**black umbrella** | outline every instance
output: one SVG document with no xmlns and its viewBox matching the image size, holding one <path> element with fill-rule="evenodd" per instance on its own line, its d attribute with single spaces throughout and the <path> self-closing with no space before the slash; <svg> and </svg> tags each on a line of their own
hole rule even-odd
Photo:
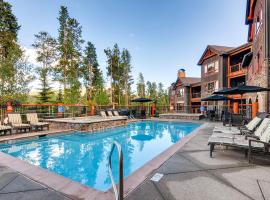
<svg viewBox="0 0 270 200">
<path fill-rule="evenodd" d="M 269 88 L 265 88 L 257 86 L 252 86 L 244 85 L 242 86 L 235 87 L 231 88 L 228 88 L 214 92 L 213 94 L 217 94 L 228 95 L 238 94 L 242 95 L 246 93 L 253 93 L 266 91 L 270 91 L 270 89 Z"/>
<path fill-rule="evenodd" d="M 201 101 L 221 101 L 234 100 L 231 98 L 229 98 L 225 96 L 219 95 L 211 95 L 213 96 L 209 96 L 201 99 Z"/>
<path fill-rule="evenodd" d="M 244 85 L 240 86 L 231 88 L 228 88 L 221 90 L 218 91 L 213 93 L 214 94 L 232 95 L 236 94 L 240 94 L 241 96 L 241 109 L 243 113 L 242 96 L 243 94 L 248 93 L 253 93 L 266 91 L 270 91 L 270 89 L 269 88 L 265 88 L 257 86 L 253 86 Z"/>
<path fill-rule="evenodd" d="M 142 103 L 151 102 L 152 100 L 147 98 L 141 97 L 142 98 L 138 98 L 131 100 L 131 102 L 135 102 Z"/>
</svg>

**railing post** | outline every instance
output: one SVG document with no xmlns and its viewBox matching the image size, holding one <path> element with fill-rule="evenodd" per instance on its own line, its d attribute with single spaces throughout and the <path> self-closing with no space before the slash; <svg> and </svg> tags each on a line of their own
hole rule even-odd
<svg viewBox="0 0 270 200">
<path fill-rule="evenodd" d="M 115 195 L 115 200 L 122 200 L 124 199 L 123 190 L 124 192 L 123 177 L 124 179 L 123 172 L 123 155 L 120 144 L 118 142 L 114 142 L 109 155 L 109 174 L 111 179 L 112 185 Z M 119 175 L 118 192 L 114 181 L 112 170 L 112 155 L 115 147 L 117 148 L 119 160 Z"/>
</svg>

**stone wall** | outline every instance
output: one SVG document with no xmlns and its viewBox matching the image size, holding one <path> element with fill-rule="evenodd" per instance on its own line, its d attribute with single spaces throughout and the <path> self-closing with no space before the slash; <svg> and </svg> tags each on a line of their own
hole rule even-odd
<svg viewBox="0 0 270 200">
<path fill-rule="evenodd" d="M 79 123 L 61 122 L 47 122 L 50 124 L 50 128 L 57 129 L 73 129 L 81 131 L 91 132 L 96 131 L 107 129 L 115 127 L 127 125 L 127 120 L 125 119 L 121 119 L 123 120 L 117 120 L 105 121 L 89 123 Z"/>
</svg>

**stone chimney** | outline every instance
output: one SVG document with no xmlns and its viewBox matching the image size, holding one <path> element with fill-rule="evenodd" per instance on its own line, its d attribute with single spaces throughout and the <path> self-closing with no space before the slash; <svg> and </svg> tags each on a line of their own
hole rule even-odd
<svg viewBox="0 0 270 200">
<path fill-rule="evenodd" d="M 182 78 L 186 77 L 185 73 L 185 69 L 181 69 L 179 70 L 178 71 L 178 78 Z"/>
</svg>

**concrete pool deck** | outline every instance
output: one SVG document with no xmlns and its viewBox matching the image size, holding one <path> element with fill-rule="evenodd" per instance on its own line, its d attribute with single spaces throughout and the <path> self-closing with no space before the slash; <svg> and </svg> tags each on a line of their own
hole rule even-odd
<svg viewBox="0 0 270 200">
<path fill-rule="evenodd" d="M 247 160 L 244 156 L 244 153 L 233 149 L 226 150 L 221 147 L 217 147 L 213 158 L 209 158 L 209 148 L 207 142 L 215 123 L 210 123 L 208 126 L 200 130 L 198 134 L 187 143 L 176 153 L 161 166 L 152 172 L 144 182 L 126 197 L 127 200 L 139 200 L 143 199 L 152 200 L 179 200 L 225 200 L 230 199 L 243 200 L 247 199 L 262 200 L 270 199 L 270 159 L 264 159 L 258 156 L 254 158 L 252 164 L 248 164 Z M 164 175 L 157 183 L 150 180 L 155 173 L 160 173 Z"/>
<path fill-rule="evenodd" d="M 150 172 L 146 179 L 134 190 L 127 194 L 126 199 L 130 200 L 145 199 L 149 200 L 154 199 L 179 199 L 184 200 L 211 199 L 235 199 L 239 200 L 244 199 L 270 199 L 270 160 L 255 159 L 252 164 L 248 164 L 243 153 L 235 150 L 218 150 L 220 147 L 214 152 L 214 158 L 209 158 L 209 148 L 207 145 L 207 141 L 215 124 L 211 123 L 204 126 L 191 138 L 184 144 L 168 159 L 160 166 L 156 166 L 155 170 Z M 76 188 L 77 184 L 73 182 L 69 183 L 68 191 L 62 190 L 65 195 L 55 187 L 51 187 L 34 180 L 30 177 L 35 173 L 39 174 L 39 170 L 35 172 L 31 170 L 27 170 L 22 167 L 21 171 L 26 171 L 25 175 L 16 171 L 11 169 L 11 165 L 20 165 L 15 161 L 12 163 L 6 163 L 0 159 L 0 200 L 6 200 L 27 199 L 31 200 L 40 199 L 99 199 L 113 199 L 111 193 L 108 197 L 100 198 L 100 196 L 87 195 L 83 196 L 84 188 Z M 156 173 L 160 173 L 164 175 L 159 182 L 154 182 L 149 179 Z M 57 180 L 49 180 L 48 177 L 40 177 L 41 180 L 47 178 L 47 182 L 57 182 Z M 74 191 L 81 194 L 81 197 L 71 195 Z M 127 179 L 124 186 L 128 187 L 128 181 Z M 65 180 L 60 178 L 58 181 Z"/>
</svg>

